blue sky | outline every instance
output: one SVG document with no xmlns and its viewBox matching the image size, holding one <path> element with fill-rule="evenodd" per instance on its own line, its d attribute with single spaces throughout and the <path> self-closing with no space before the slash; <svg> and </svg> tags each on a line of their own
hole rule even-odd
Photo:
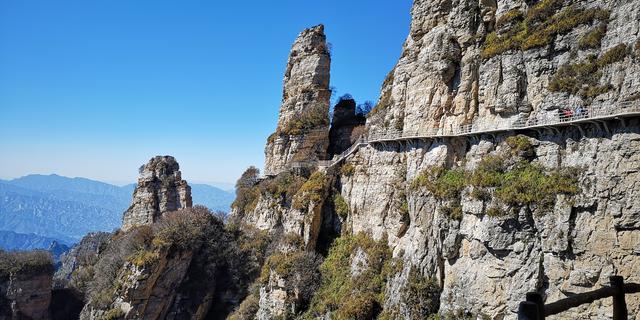
<svg viewBox="0 0 640 320">
<path fill-rule="evenodd" d="M 184 179 L 200 182 L 234 182 L 248 165 L 263 166 L 265 138 L 275 129 L 282 90 L 282 78 L 290 47 L 297 34 L 306 27 L 322 23 L 333 48 L 331 84 L 337 88 L 338 94 L 351 93 L 357 101 L 377 100 L 381 83 L 398 59 L 410 22 L 410 0 L 367 1 L 256 1 L 62 0 L 0 0 L 0 178 L 12 178 L 31 173 L 56 173 L 70 177 L 78 176 L 118 183 L 135 181 L 138 167 L 154 155 L 172 154 L 180 162 Z"/>
</svg>

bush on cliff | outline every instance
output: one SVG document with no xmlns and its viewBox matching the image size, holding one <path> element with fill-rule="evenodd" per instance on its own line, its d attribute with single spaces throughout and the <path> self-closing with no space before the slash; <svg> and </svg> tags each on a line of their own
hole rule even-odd
<svg viewBox="0 0 640 320">
<path fill-rule="evenodd" d="M 606 84 L 600 85 L 600 80 L 602 73 L 601 69 L 608 65 L 622 60 L 628 55 L 629 51 L 628 47 L 624 44 L 620 44 L 608 50 L 599 58 L 594 55 L 590 55 L 584 60 L 580 62 L 568 64 L 561 66 L 551 80 L 548 89 L 553 92 L 565 92 L 570 94 L 579 95 L 585 98 L 590 99 L 607 92 L 614 88 L 611 84 Z"/>
<path fill-rule="evenodd" d="M 313 203 L 318 204 L 323 201 L 326 195 L 327 183 L 328 183 L 326 175 L 320 171 L 315 171 L 309 178 L 300 188 L 295 195 L 293 199 L 293 208 L 299 210 L 303 210 L 308 209 L 309 205 Z"/>
<path fill-rule="evenodd" d="M 320 267 L 322 282 L 318 290 L 312 299 L 311 304 L 305 316 L 309 318 L 320 317 L 329 312 L 334 319 L 370 319 L 378 314 L 384 301 L 384 289 L 388 278 L 396 271 L 391 252 L 386 243 L 386 239 L 374 240 L 368 235 L 362 233 L 354 236 L 345 235 L 335 240 L 330 249 L 328 255 Z M 352 262 L 358 252 L 366 259 L 366 265 L 361 265 L 358 271 L 352 269 Z"/>
<path fill-rule="evenodd" d="M 514 209 L 525 207 L 532 209 L 534 207 L 544 210 L 549 210 L 556 200 L 558 195 L 575 196 L 580 190 L 577 179 L 579 173 L 577 168 L 548 169 L 531 162 L 531 157 L 535 154 L 531 140 L 524 136 L 511 136 L 504 141 L 507 148 L 496 154 L 485 156 L 474 170 L 463 170 L 459 168 L 449 169 L 442 167 L 432 166 L 427 168 L 415 178 L 411 185 L 411 189 L 415 190 L 423 188 L 430 192 L 435 198 L 442 201 L 440 212 L 453 219 L 462 219 L 462 209 L 460 205 L 460 200 L 464 189 L 471 187 L 471 196 L 478 200 L 489 201 L 493 198 L 501 204 L 508 206 Z M 508 213 L 497 206 L 491 206 L 485 213 L 491 216 L 498 216 Z"/>
<path fill-rule="evenodd" d="M 47 251 L 43 250 L 8 252 L 0 249 L 0 279 L 6 278 L 11 274 L 27 275 L 42 274 L 52 274 L 54 270 L 52 255 Z"/>
<path fill-rule="evenodd" d="M 609 11 L 597 8 L 584 9 L 571 6 L 557 12 L 562 6 L 562 0 L 545 0 L 536 4 L 524 14 L 516 10 L 510 10 L 498 19 L 496 26 L 498 31 L 487 34 L 481 56 L 487 59 L 511 50 L 527 50 L 548 45 L 552 43 L 557 35 L 565 34 L 580 25 L 589 24 L 596 20 L 606 25 L 609 18 Z M 600 35 L 594 32 L 585 43 L 587 45 L 594 45 Z M 506 30 L 500 27 L 509 26 Z M 600 26 L 595 29 L 601 31 Z"/>
<path fill-rule="evenodd" d="M 260 197 L 260 191 L 256 184 L 258 183 L 259 171 L 256 167 L 251 166 L 244 172 L 236 183 L 236 198 L 231 206 L 237 213 L 241 215 L 245 213 L 253 211 L 257 205 Z"/>
</svg>

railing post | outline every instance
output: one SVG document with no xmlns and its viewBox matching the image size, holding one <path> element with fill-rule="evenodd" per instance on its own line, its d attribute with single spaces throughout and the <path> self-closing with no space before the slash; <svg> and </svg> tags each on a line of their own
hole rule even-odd
<svg viewBox="0 0 640 320">
<path fill-rule="evenodd" d="M 537 315 L 538 315 L 537 319 L 539 320 L 543 320 L 545 319 L 544 308 L 544 304 L 543 299 L 541 294 L 537 292 L 528 292 L 526 295 L 526 301 L 535 303 L 537 308 Z"/>
<path fill-rule="evenodd" d="M 539 318 L 538 312 L 538 308 L 537 304 L 533 302 L 526 301 L 524 302 L 520 302 L 518 310 L 518 320 L 538 320 Z"/>
<path fill-rule="evenodd" d="M 628 314 L 625 300 L 624 285 L 624 281 L 622 276 L 610 276 L 610 283 L 611 287 L 615 289 L 616 293 L 613 296 L 613 320 L 626 320 Z"/>
</svg>

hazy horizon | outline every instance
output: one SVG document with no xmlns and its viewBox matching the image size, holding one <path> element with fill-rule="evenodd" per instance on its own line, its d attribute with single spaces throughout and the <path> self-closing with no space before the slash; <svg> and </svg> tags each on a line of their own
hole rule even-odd
<svg viewBox="0 0 640 320">
<path fill-rule="evenodd" d="M 372 4 L 366 1 L 310 3 L 284 1 L 273 3 L 205 3 L 198 1 L 159 3 L 151 1 L 131 1 L 89 2 L 64 0 L 53 3 L 24 1 L 0 3 L 0 150 L 0 178 L 13 178 L 31 174 L 55 174 L 121 183 L 136 180 L 138 167 L 157 155 L 172 155 L 179 161 L 184 179 L 232 184 L 249 165 L 263 167 L 266 138 L 275 130 L 282 91 L 282 80 L 291 44 L 304 28 L 322 23 L 333 48 L 331 83 L 337 90 L 336 97 L 349 92 L 359 102 L 377 99 L 382 82 L 397 60 L 408 32 L 411 1 Z"/>
<path fill-rule="evenodd" d="M 38 175 L 47 176 L 56 175 L 65 178 L 73 179 L 77 178 L 86 179 L 99 182 L 105 183 L 116 186 L 121 187 L 137 183 L 137 179 L 130 181 L 121 181 L 105 180 L 95 179 L 90 177 L 78 176 L 66 176 L 53 172 L 51 173 L 33 173 L 12 177 L 0 176 L 0 180 L 9 181 L 33 175 Z M 191 184 L 203 184 L 215 187 L 220 189 L 224 191 L 233 191 L 235 183 L 230 182 L 210 181 L 206 181 L 194 179 L 189 179 L 182 176 L 186 181 Z"/>
</svg>

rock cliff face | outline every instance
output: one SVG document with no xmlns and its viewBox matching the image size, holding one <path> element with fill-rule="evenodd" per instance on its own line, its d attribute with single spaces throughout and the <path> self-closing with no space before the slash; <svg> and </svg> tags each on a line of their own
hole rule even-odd
<svg viewBox="0 0 640 320">
<path fill-rule="evenodd" d="M 43 251 L 23 252 L 5 252 L 0 249 L 0 319 L 36 319 L 40 320 L 51 319 L 50 307 L 52 294 L 53 261 L 49 253 Z"/>
<path fill-rule="evenodd" d="M 345 223 L 350 233 L 367 232 L 379 237 L 387 235 L 395 254 L 440 280 L 440 313 L 466 313 L 487 315 L 492 318 L 514 318 L 517 305 L 527 291 L 540 291 L 549 302 L 607 284 L 609 275 L 618 274 L 633 282 L 640 282 L 638 210 L 638 166 L 640 130 L 637 119 L 627 123 L 613 122 L 607 126 L 587 125 L 580 128 L 562 128 L 559 132 L 533 131 L 523 133 L 530 137 L 533 149 L 532 161 L 548 169 L 581 168 L 578 178 L 581 191 L 568 202 L 561 195 L 552 210 L 537 208 L 530 214 L 520 211 L 515 215 L 495 217 L 491 203 L 476 200 L 466 190 L 461 199 L 459 221 L 448 216 L 450 204 L 432 193 L 413 189 L 411 185 L 421 173 L 433 166 L 473 170 L 481 160 L 506 148 L 505 139 L 510 135 L 481 135 L 474 139 L 442 139 L 415 141 L 410 145 L 392 143 L 366 147 L 347 162 L 355 168 L 353 175 L 340 177 L 341 191 L 352 212 Z M 383 85 L 380 101 L 367 123 L 369 130 L 416 132 L 429 128 L 448 128 L 473 123 L 477 128 L 507 126 L 519 119 L 529 120 L 556 117 L 560 107 L 587 106 L 591 108 L 613 106 L 639 97 L 640 61 L 640 1 L 595 2 L 591 1 L 414 1 L 411 28 L 400 60 Z M 605 300 L 563 313 L 561 318 L 600 319 L 610 316 L 610 301 Z M 629 297 L 630 314 L 640 314 L 640 299 Z M 586 79 L 576 70 L 578 66 L 588 68 L 594 78 Z M 573 19 L 562 26 L 557 26 L 569 13 Z M 513 32 L 525 33 L 524 39 L 515 37 Z M 517 28 L 528 23 L 528 32 Z M 386 304 L 390 308 L 395 302 L 392 297 Z M 566 82 L 579 84 L 576 89 Z M 597 33 L 597 40 L 588 37 Z"/>
<path fill-rule="evenodd" d="M 370 144 L 349 157 L 340 169 L 321 170 L 327 185 L 314 197 L 318 212 L 295 211 L 284 194 L 264 186 L 277 180 L 260 181 L 256 205 L 243 212 L 235 211 L 248 223 L 263 229 L 280 229 L 300 235 L 315 234 L 316 241 L 307 242 L 307 250 L 323 251 L 327 233 L 338 235 L 366 233 L 377 239 L 385 239 L 395 257 L 405 264 L 385 285 L 384 312 L 397 318 L 417 319 L 403 292 L 415 286 L 409 275 L 415 273 L 436 280 L 438 314 L 459 316 L 485 316 L 497 319 L 515 319 L 517 306 L 528 291 L 538 291 L 550 302 L 608 284 L 609 275 L 620 274 L 629 282 L 640 282 L 640 203 L 635 195 L 640 193 L 640 122 L 635 118 L 551 129 L 508 131 L 465 138 L 441 138 Z M 603 110 L 629 102 L 640 103 L 640 1 L 437 1 L 415 0 L 413 6 L 410 33 L 404 45 L 402 56 L 383 84 L 378 104 L 367 118 L 366 130 L 373 133 L 400 131 L 409 134 L 435 129 L 445 132 L 463 125 L 473 125 L 475 129 L 510 127 L 517 121 L 523 123 L 556 119 L 563 109 Z M 291 311 L 278 276 L 272 273 L 268 283 L 261 287 L 259 315 L 280 314 Z M 603 319 L 611 317 L 611 300 L 604 300 L 562 313 L 558 318 Z M 629 315 L 640 314 L 640 298 L 628 296 Z M 267 144 L 266 154 L 288 154 L 272 144 Z M 301 186 L 282 183 L 297 196 Z M 350 258 L 354 264 L 359 258 L 354 252 Z"/>
<path fill-rule="evenodd" d="M 276 174 L 288 168 L 291 163 L 313 159 L 322 159 L 326 156 L 327 138 L 329 127 L 328 111 L 331 94 L 329 87 L 331 57 L 326 41 L 323 24 L 304 30 L 297 38 L 292 46 L 284 77 L 284 87 L 277 128 L 274 134 L 270 136 L 265 151 L 265 173 L 270 174 Z"/>
<path fill-rule="evenodd" d="M 9 311 L 13 318 L 40 319 L 50 319 L 50 315 L 49 306 L 51 302 L 51 293 L 52 273 L 41 273 L 39 274 L 13 275 L 5 284 L 7 288 L 3 288 L 6 293 L 6 297 L 10 302 Z"/>
<path fill-rule="evenodd" d="M 140 168 L 140 175 L 133 196 L 132 204 L 124 214 L 123 219 L 122 230 L 125 231 L 135 226 L 148 225 L 154 222 L 165 213 L 192 206 L 191 189 L 185 180 L 181 180 L 181 173 L 177 162 L 172 156 L 156 156 L 150 160 L 147 164 Z"/>
<path fill-rule="evenodd" d="M 419 138 L 368 143 L 335 167 L 319 166 L 313 161 L 344 151 L 359 129 L 366 133 L 414 134 L 435 128 L 441 132 L 467 124 L 477 129 L 503 127 L 557 117 L 562 110 L 583 107 L 591 113 L 627 103 L 640 104 L 640 1 L 415 0 L 411 28 L 400 59 L 383 84 L 378 104 L 368 116 L 364 129 L 351 115 L 355 102 L 339 103 L 329 137 L 328 118 L 330 60 L 322 25 L 303 31 L 294 43 L 285 75 L 283 100 L 277 129 L 265 147 L 267 178 L 260 178 L 256 168 L 249 168 L 237 183 L 237 197 L 227 226 L 204 207 L 191 207 L 190 191 L 173 157 L 156 157 L 143 167 L 132 205 L 124 215 L 122 230 L 103 239 L 82 241 L 86 254 L 74 249 L 62 263 L 77 265 L 61 270 L 61 278 L 87 294 L 81 318 L 217 319 L 230 315 L 230 319 L 316 318 L 321 319 L 424 319 L 437 314 L 447 318 L 515 319 L 517 306 L 528 291 L 538 291 L 548 303 L 607 284 L 609 275 L 621 275 L 629 282 L 640 283 L 640 117 L 629 117 L 534 129 L 509 129 L 460 137 Z M 47 293 L 33 290 L 36 299 L 23 299 L 0 272 L 0 306 L 17 305 L 38 317 Z M 564 312 L 557 319 L 611 319 L 611 299 L 605 299 Z M 640 320 L 640 297 L 626 296 L 630 316 Z M 29 277 L 19 288 L 40 288 L 45 278 Z"/>
</svg>

